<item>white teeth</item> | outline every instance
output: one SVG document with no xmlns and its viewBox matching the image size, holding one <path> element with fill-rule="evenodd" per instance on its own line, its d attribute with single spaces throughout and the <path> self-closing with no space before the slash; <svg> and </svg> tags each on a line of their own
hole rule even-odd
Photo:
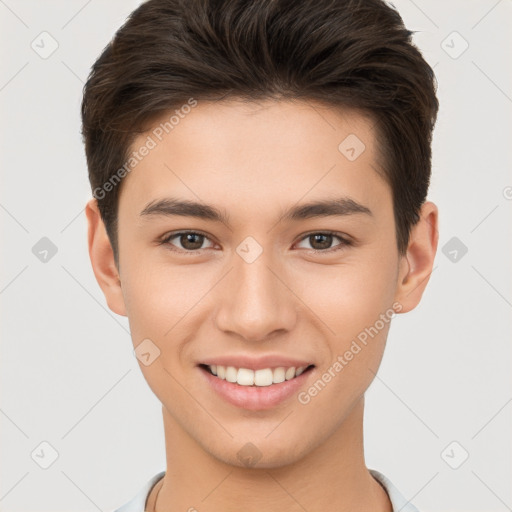
<svg viewBox="0 0 512 512">
<path fill-rule="evenodd" d="M 254 384 L 257 386 L 268 386 L 272 384 L 273 382 L 273 374 L 272 369 L 269 368 L 265 369 L 255 370 Z"/>
<path fill-rule="evenodd" d="M 237 383 L 240 385 L 246 386 L 250 386 L 254 385 L 254 371 L 250 369 L 242 368 L 241 367 L 238 371 L 237 378 Z"/>
<path fill-rule="evenodd" d="M 242 386 L 267 386 L 284 382 L 286 380 L 290 380 L 302 374 L 307 367 L 303 366 L 298 368 L 292 367 L 287 368 L 283 367 L 278 367 L 274 369 L 268 368 L 254 371 L 246 368 L 236 368 L 232 366 L 210 365 L 208 367 L 213 374 L 222 379 L 232 383 L 236 383 Z"/>
<path fill-rule="evenodd" d="M 304 366 L 302 367 L 297 368 L 296 372 L 296 376 L 298 376 L 302 374 L 306 367 Z"/>
<path fill-rule="evenodd" d="M 292 379 L 295 375 L 295 367 L 291 367 L 286 370 L 285 376 L 286 380 L 288 380 Z"/>
<path fill-rule="evenodd" d="M 279 367 L 274 370 L 273 375 L 273 383 L 280 383 L 285 381 L 285 368 L 283 367 Z"/>
<path fill-rule="evenodd" d="M 226 380 L 233 383 L 237 381 L 237 370 L 235 367 L 229 366 L 226 369 L 225 376 L 225 380 Z"/>
</svg>

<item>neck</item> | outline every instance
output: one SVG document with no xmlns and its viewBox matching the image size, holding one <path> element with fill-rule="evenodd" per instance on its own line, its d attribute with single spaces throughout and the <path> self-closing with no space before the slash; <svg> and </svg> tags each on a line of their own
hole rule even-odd
<svg viewBox="0 0 512 512">
<path fill-rule="evenodd" d="M 340 426 L 322 445 L 312 448 L 307 455 L 289 464 L 265 468 L 252 468 L 230 465 L 214 457 L 188 435 L 167 411 L 163 408 L 167 466 L 165 477 L 153 490 L 151 501 L 155 512 L 171 512 L 187 510 L 208 510 L 212 512 L 239 512 L 241 501 L 245 512 L 275 511 L 284 512 L 300 510 L 319 510 L 345 512 L 356 510 L 371 510 L 377 512 L 392 512 L 390 501 L 385 491 L 370 474 L 364 463 L 363 430 L 364 397 L 354 407 Z"/>
</svg>

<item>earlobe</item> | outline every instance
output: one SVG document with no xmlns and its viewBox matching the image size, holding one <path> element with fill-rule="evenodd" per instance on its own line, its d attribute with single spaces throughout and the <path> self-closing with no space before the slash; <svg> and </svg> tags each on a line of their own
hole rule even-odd
<svg viewBox="0 0 512 512">
<path fill-rule="evenodd" d="M 438 244 L 438 208 L 433 202 L 425 202 L 422 207 L 418 223 L 412 228 L 407 251 L 400 264 L 395 300 L 401 304 L 401 313 L 407 312 L 415 308 L 419 303 L 431 275 Z"/>
<path fill-rule="evenodd" d="M 102 218 L 101 218 L 96 199 L 91 199 L 86 205 L 85 211 L 88 223 L 88 246 L 90 259 L 95 277 L 105 296 L 109 308 L 114 312 L 123 316 L 127 316 L 126 311 L 119 273 L 116 265 L 112 248 Z"/>
</svg>

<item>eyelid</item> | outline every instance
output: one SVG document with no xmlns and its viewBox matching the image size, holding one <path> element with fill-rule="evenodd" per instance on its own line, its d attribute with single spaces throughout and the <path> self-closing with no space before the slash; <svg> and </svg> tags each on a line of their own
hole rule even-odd
<svg viewBox="0 0 512 512">
<path fill-rule="evenodd" d="M 208 240 L 213 244 L 215 244 L 211 237 L 202 232 L 198 230 L 183 230 L 167 233 L 159 239 L 159 244 L 163 245 L 167 244 L 171 246 L 173 251 L 182 253 L 191 254 L 197 254 L 207 249 L 210 249 L 211 247 L 203 249 L 191 250 L 179 249 L 181 248 L 173 246 L 170 242 L 170 240 L 186 234 L 196 234 L 201 236 Z"/>
<path fill-rule="evenodd" d="M 304 250 L 318 254 L 325 253 L 330 253 L 353 244 L 353 242 L 350 237 L 342 233 L 328 230 L 314 230 L 304 234 L 293 244 L 294 246 L 299 243 L 316 234 L 329 235 L 339 239 L 340 243 L 330 248 L 322 250 L 316 249 L 304 249 Z M 201 236 L 213 243 L 215 243 L 208 235 L 198 230 L 181 230 L 183 231 L 178 231 L 167 233 L 159 239 L 159 243 L 173 245 L 168 241 L 182 235 L 191 234 L 196 234 Z M 191 250 L 179 249 L 178 247 L 171 249 L 177 252 L 191 254 L 196 254 L 210 248 Z"/>
<path fill-rule="evenodd" d="M 311 253 L 322 254 L 328 254 L 353 244 L 353 242 L 350 237 L 341 233 L 333 231 L 327 230 L 314 230 L 301 236 L 297 243 L 299 243 L 313 235 L 318 234 L 325 235 L 329 235 L 339 239 L 340 243 L 339 244 L 324 250 L 314 249 L 303 249 Z"/>
</svg>

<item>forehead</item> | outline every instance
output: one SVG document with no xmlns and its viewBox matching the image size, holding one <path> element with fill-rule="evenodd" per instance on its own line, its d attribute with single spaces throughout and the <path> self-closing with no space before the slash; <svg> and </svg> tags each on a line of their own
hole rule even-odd
<svg viewBox="0 0 512 512">
<path fill-rule="evenodd" d="M 120 204 L 140 212 L 149 201 L 169 196 L 200 200 L 213 204 L 235 203 L 248 209 L 260 210 L 306 199 L 333 197 L 346 193 L 363 204 L 372 204 L 390 198 L 390 190 L 379 173 L 379 162 L 372 119 L 355 110 L 337 109 L 310 101 L 280 101 L 244 102 L 237 99 L 219 102 L 198 102 L 195 106 L 172 112 L 155 121 L 150 129 L 135 140 L 130 149 L 140 154 L 136 164 L 124 179 Z"/>
</svg>

